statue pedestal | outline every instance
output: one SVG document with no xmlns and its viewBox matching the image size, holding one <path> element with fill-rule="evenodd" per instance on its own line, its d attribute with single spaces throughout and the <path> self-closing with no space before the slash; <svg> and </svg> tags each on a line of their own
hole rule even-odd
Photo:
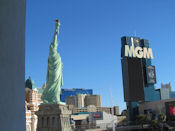
<svg viewBox="0 0 175 131">
<path fill-rule="evenodd" d="M 71 111 L 68 110 L 66 105 L 58 104 L 44 104 L 39 106 L 39 110 L 40 111 L 36 112 L 36 115 L 38 116 L 38 120 L 37 131 L 71 131 L 70 121 L 70 117 Z"/>
</svg>

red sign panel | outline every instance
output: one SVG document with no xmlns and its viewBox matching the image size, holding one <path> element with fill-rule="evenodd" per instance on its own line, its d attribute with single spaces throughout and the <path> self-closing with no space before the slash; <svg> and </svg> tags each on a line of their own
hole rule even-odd
<svg viewBox="0 0 175 131">
<path fill-rule="evenodd" d="M 173 115 L 175 115 L 175 105 L 174 107 L 170 107 L 170 116 Z"/>
</svg>

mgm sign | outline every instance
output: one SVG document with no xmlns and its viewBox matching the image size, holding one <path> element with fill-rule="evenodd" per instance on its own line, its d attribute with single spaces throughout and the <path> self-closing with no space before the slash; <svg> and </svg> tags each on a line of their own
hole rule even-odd
<svg viewBox="0 0 175 131">
<path fill-rule="evenodd" d="M 153 55 L 152 50 L 151 48 L 142 47 L 144 48 L 137 46 L 137 47 L 126 45 L 125 46 L 125 57 L 131 57 L 136 58 L 134 57 L 138 58 L 153 59 Z"/>
</svg>

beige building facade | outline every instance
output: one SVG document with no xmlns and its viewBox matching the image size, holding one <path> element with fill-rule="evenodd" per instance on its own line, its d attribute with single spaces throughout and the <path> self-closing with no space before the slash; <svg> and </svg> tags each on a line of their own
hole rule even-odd
<svg viewBox="0 0 175 131">
<path fill-rule="evenodd" d="M 99 95 L 93 95 L 89 96 L 86 96 L 84 102 L 85 100 L 85 107 L 89 106 L 90 105 L 95 105 L 97 107 L 101 107 L 101 96 Z"/>
<path fill-rule="evenodd" d="M 90 95 L 92 96 L 85 94 L 78 94 L 75 96 L 71 96 L 66 98 L 66 104 L 68 105 L 68 109 L 72 111 L 73 115 L 74 114 L 81 112 L 105 112 L 109 114 L 119 115 L 119 107 L 117 106 L 112 107 L 114 108 L 108 107 L 102 107 L 101 104 L 101 96 L 99 95 Z"/>
<path fill-rule="evenodd" d="M 74 108 L 68 108 L 73 111 L 71 112 L 74 114 L 81 112 L 105 112 L 109 114 L 112 114 L 112 109 L 111 107 L 97 107 L 93 105 L 89 105 L 88 107 L 80 108 L 72 107 Z M 115 116 L 119 115 L 119 108 L 120 107 L 116 106 L 113 108 L 114 112 L 114 115 L 117 115 Z"/>
<path fill-rule="evenodd" d="M 78 94 L 75 96 L 71 96 L 66 98 L 66 104 L 68 105 L 72 105 L 76 107 L 80 108 L 85 106 L 84 100 L 86 96 L 86 94 Z"/>
<path fill-rule="evenodd" d="M 157 113 L 162 113 L 166 114 L 166 109 L 165 104 L 166 102 L 170 102 L 175 101 L 175 98 L 170 98 L 172 99 L 161 100 L 157 101 L 149 102 L 140 103 L 139 106 L 139 113 L 141 114 L 145 114 L 143 113 L 147 110 L 151 110 L 150 109 L 156 112 Z"/>
<path fill-rule="evenodd" d="M 41 98 L 41 94 L 39 94 L 37 89 L 35 88 L 36 89 L 25 88 L 26 100 L 26 107 L 25 105 L 26 109 L 26 131 L 36 131 L 37 127 L 37 123 L 38 119 L 35 113 L 37 110 L 38 112 L 39 106 L 42 102 Z"/>
<path fill-rule="evenodd" d="M 92 96 L 85 94 L 78 94 L 75 96 L 70 96 L 66 98 L 66 103 L 67 105 L 71 105 L 77 108 L 88 107 L 86 106 L 93 105 L 97 107 L 101 107 L 101 96 L 99 95 L 90 95 Z"/>
</svg>

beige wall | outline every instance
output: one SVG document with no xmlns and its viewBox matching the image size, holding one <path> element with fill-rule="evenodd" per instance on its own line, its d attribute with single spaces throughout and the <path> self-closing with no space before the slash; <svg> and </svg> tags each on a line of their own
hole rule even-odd
<svg viewBox="0 0 175 131">
<path fill-rule="evenodd" d="M 86 94 L 79 94 L 75 96 L 70 96 L 66 98 L 66 104 L 69 105 L 73 105 L 78 108 L 84 107 L 84 101 Z"/>
<path fill-rule="evenodd" d="M 175 98 L 171 98 L 173 99 L 159 100 L 161 101 L 148 102 L 140 103 L 139 106 L 139 113 L 142 114 L 144 113 L 144 109 L 145 110 L 151 109 L 157 113 L 166 113 L 165 104 L 165 102 L 175 101 Z"/>
<path fill-rule="evenodd" d="M 85 99 L 85 105 L 86 107 L 90 105 L 95 105 L 97 107 L 101 107 L 101 96 L 99 95 L 92 95 L 90 96 L 86 96 Z"/>
</svg>

